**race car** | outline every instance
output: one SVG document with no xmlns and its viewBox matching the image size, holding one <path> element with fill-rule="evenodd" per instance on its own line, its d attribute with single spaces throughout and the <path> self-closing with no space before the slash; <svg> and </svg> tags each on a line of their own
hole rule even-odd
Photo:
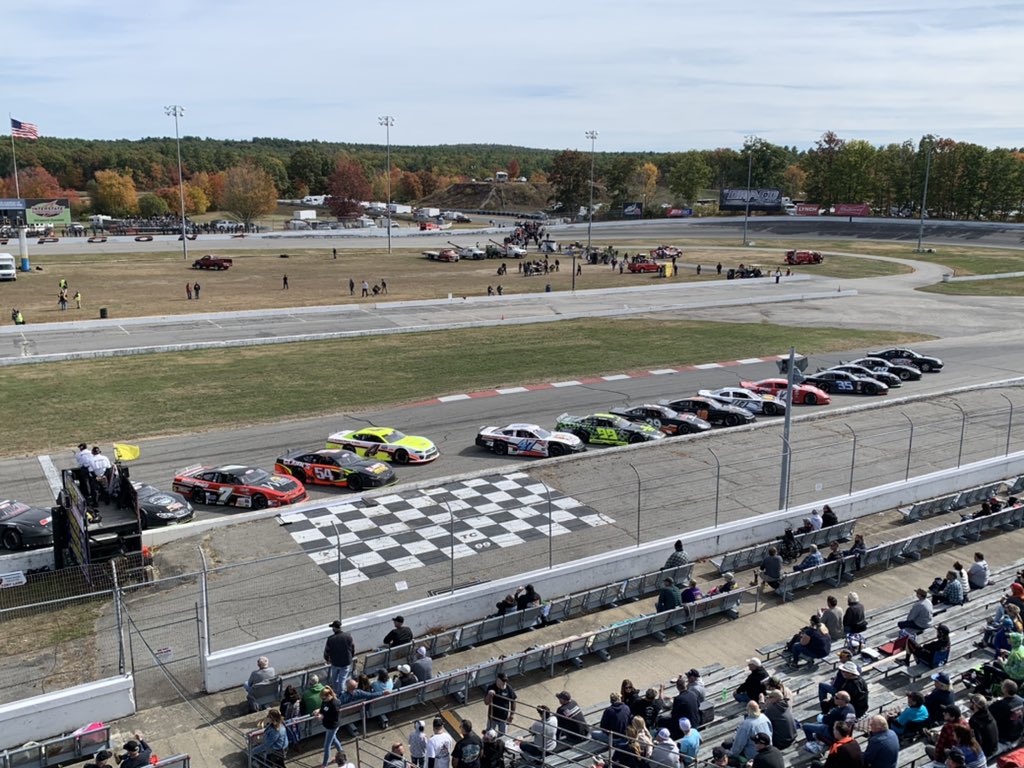
<svg viewBox="0 0 1024 768">
<path fill-rule="evenodd" d="M 256 509 L 282 506 L 303 500 L 308 496 L 302 483 L 290 477 L 271 474 L 259 468 L 239 465 L 226 465 L 215 467 L 196 465 L 180 471 L 173 480 L 172 489 L 184 495 L 194 503 L 231 506 Z"/>
<path fill-rule="evenodd" d="M 698 433 L 711 429 L 710 423 L 690 413 L 680 413 L 664 405 L 646 404 L 631 406 L 625 406 L 611 409 L 610 413 L 617 415 L 637 423 L 648 423 L 658 428 L 667 435 L 678 435 Z"/>
<path fill-rule="evenodd" d="M 586 449 L 580 437 L 569 432 L 551 432 L 535 424 L 513 423 L 504 427 L 488 426 L 481 427 L 475 439 L 476 445 L 490 450 L 499 455 L 509 455 L 539 457 L 552 457 L 585 451 Z"/>
<path fill-rule="evenodd" d="M 572 416 L 564 412 L 557 420 L 556 429 L 574 434 L 584 443 L 616 445 L 633 444 L 665 438 L 665 434 L 657 428 L 649 424 L 637 424 L 610 413 L 599 413 L 581 417 Z"/>
<path fill-rule="evenodd" d="M 762 414 L 768 416 L 784 414 L 786 410 L 786 405 L 784 401 L 771 394 L 764 394 L 742 387 L 725 387 L 713 391 L 701 390 L 697 394 L 746 409 L 755 414 Z"/>
<path fill-rule="evenodd" d="M 399 464 L 420 464 L 432 461 L 439 457 L 439 452 L 433 442 L 424 437 L 408 435 L 389 427 L 367 427 L 357 430 L 351 430 L 332 434 L 328 437 L 326 448 L 347 450 L 359 455 L 384 461 L 392 461 Z"/>
<path fill-rule="evenodd" d="M 755 416 L 747 409 L 732 405 L 707 396 L 698 395 L 674 400 L 664 400 L 659 403 L 680 412 L 692 413 L 714 425 L 723 426 L 736 426 L 755 422 Z"/>
<path fill-rule="evenodd" d="M 855 360 L 849 361 L 849 364 L 858 365 L 874 372 L 883 371 L 896 375 L 902 381 L 915 381 L 922 379 L 922 373 L 920 369 L 911 365 L 903 365 L 891 362 L 882 358 L 870 357 L 864 357 Z"/>
<path fill-rule="evenodd" d="M 806 383 L 795 384 L 792 394 L 792 401 L 794 405 L 798 404 L 813 405 L 828 405 L 831 401 L 830 395 L 822 389 Z M 769 378 L 758 381 L 741 381 L 739 386 L 761 394 L 774 396 L 780 400 L 785 400 L 788 383 L 786 378 Z"/>
<path fill-rule="evenodd" d="M 164 491 L 150 485 L 137 482 L 132 482 L 137 495 L 141 524 L 144 529 L 191 521 L 194 516 L 194 509 L 187 499 L 180 494 L 172 491 Z"/>
<path fill-rule="evenodd" d="M 819 370 L 829 370 L 844 371 L 858 376 L 875 379 L 882 382 L 891 388 L 897 388 L 902 386 L 902 380 L 896 375 L 885 370 L 875 371 L 859 365 L 850 363 L 846 363 Z"/>
<path fill-rule="evenodd" d="M 650 250 L 650 256 L 654 259 L 670 259 L 674 257 L 678 257 L 682 255 L 682 251 L 679 247 L 662 245 Z"/>
<path fill-rule="evenodd" d="M 910 349 L 894 347 L 866 353 L 868 357 L 882 358 L 896 364 L 913 366 L 925 373 L 940 371 L 944 365 L 941 359 L 920 354 Z"/>
<path fill-rule="evenodd" d="M 362 458 L 350 451 L 335 449 L 323 449 L 314 451 L 298 450 L 289 452 L 278 458 L 275 463 L 276 472 L 294 477 L 304 484 L 328 485 L 348 488 L 357 492 L 370 487 L 380 487 L 396 482 L 397 478 L 393 469 L 384 462 Z"/>
<path fill-rule="evenodd" d="M 785 259 L 787 264 L 793 265 L 812 264 L 820 264 L 824 258 L 820 252 L 807 250 L 790 250 L 786 252 Z"/>
<path fill-rule="evenodd" d="M 51 510 L 31 506 L 15 500 L 0 500 L 0 544 L 6 550 L 15 550 L 52 545 L 53 541 Z"/>
<path fill-rule="evenodd" d="M 843 371 L 827 370 L 804 377 L 803 382 L 817 387 L 829 393 L 850 394 L 879 395 L 887 394 L 888 386 L 876 379 L 860 376 Z"/>
<path fill-rule="evenodd" d="M 628 263 L 627 270 L 632 273 L 658 272 L 662 269 L 662 265 L 642 257 L 638 257 L 637 259 Z"/>
</svg>

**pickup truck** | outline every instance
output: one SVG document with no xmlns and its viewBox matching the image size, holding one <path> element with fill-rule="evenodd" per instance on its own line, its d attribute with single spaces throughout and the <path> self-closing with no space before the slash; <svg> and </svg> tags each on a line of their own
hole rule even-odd
<svg viewBox="0 0 1024 768">
<path fill-rule="evenodd" d="M 194 261 L 192 265 L 192 269 L 225 270 L 231 267 L 233 263 L 233 259 L 213 256 L 208 254 Z"/>
<path fill-rule="evenodd" d="M 816 251 L 802 250 L 789 250 L 786 254 L 786 263 L 791 265 L 806 264 L 818 264 L 822 262 L 823 258 L 821 253 Z"/>
</svg>

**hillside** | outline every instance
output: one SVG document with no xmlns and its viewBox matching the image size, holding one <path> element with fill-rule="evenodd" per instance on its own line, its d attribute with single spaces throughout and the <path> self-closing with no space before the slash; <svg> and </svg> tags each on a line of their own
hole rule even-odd
<svg viewBox="0 0 1024 768">
<path fill-rule="evenodd" d="M 502 183 L 469 182 L 452 184 L 447 187 L 421 199 L 417 205 L 447 209 L 472 210 L 529 212 L 545 210 L 550 207 L 551 186 L 547 184 L 540 184 L 513 182 Z"/>
</svg>

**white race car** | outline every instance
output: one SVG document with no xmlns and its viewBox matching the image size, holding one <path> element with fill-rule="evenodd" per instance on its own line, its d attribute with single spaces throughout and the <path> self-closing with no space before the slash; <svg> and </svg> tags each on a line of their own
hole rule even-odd
<svg viewBox="0 0 1024 768">
<path fill-rule="evenodd" d="M 744 408 L 755 414 L 762 414 L 768 416 L 785 414 L 786 405 L 783 400 L 772 395 L 760 394 L 752 390 L 741 387 L 725 387 L 715 390 L 700 390 L 698 394 Z"/>
<path fill-rule="evenodd" d="M 504 427 L 486 426 L 480 429 L 475 441 L 476 445 L 486 448 L 499 455 L 516 455 L 536 457 L 554 457 L 586 450 L 585 445 L 577 436 L 570 433 L 557 431 L 553 432 L 534 424 L 516 423 Z"/>
</svg>

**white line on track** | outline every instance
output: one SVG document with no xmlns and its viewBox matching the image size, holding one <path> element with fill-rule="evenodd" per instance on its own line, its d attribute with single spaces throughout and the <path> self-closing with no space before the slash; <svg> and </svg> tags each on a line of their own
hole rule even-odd
<svg viewBox="0 0 1024 768">
<path fill-rule="evenodd" d="M 555 382 L 551 384 L 552 387 L 557 388 L 569 387 L 576 386 L 580 386 L 581 382 L 574 380 L 571 381 Z"/>
<path fill-rule="evenodd" d="M 668 368 L 662 369 L 654 369 L 649 371 L 650 374 L 656 376 L 672 374 L 678 373 L 676 369 Z"/>
<path fill-rule="evenodd" d="M 702 370 L 714 369 L 724 367 L 719 363 L 708 363 L 704 364 L 698 364 L 694 366 L 695 369 Z"/>
<path fill-rule="evenodd" d="M 496 393 L 497 392 L 502 395 L 511 394 L 522 393 L 530 391 L 527 387 L 519 386 L 518 387 L 502 388 L 496 389 Z"/>
<path fill-rule="evenodd" d="M 610 375 L 602 376 L 601 378 L 606 381 L 611 381 L 624 380 L 632 378 L 629 374 L 617 374 L 615 375 Z"/>
<path fill-rule="evenodd" d="M 40 455 L 37 458 L 44 476 L 55 498 L 62 489 L 60 475 L 49 455 Z"/>
<path fill-rule="evenodd" d="M 756 358 L 748 358 L 742 359 L 735 361 L 739 364 L 751 364 L 764 362 L 765 361 L 761 358 L 754 357 Z"/>
<path fill-rule="evenodd" d="M 457 394 L 455 395 L 451 395 L 439 397 L 438 400 L 441 402 L 451 402 L 470 399 L 470 395 L 466 394 Z"/>
</svg>

